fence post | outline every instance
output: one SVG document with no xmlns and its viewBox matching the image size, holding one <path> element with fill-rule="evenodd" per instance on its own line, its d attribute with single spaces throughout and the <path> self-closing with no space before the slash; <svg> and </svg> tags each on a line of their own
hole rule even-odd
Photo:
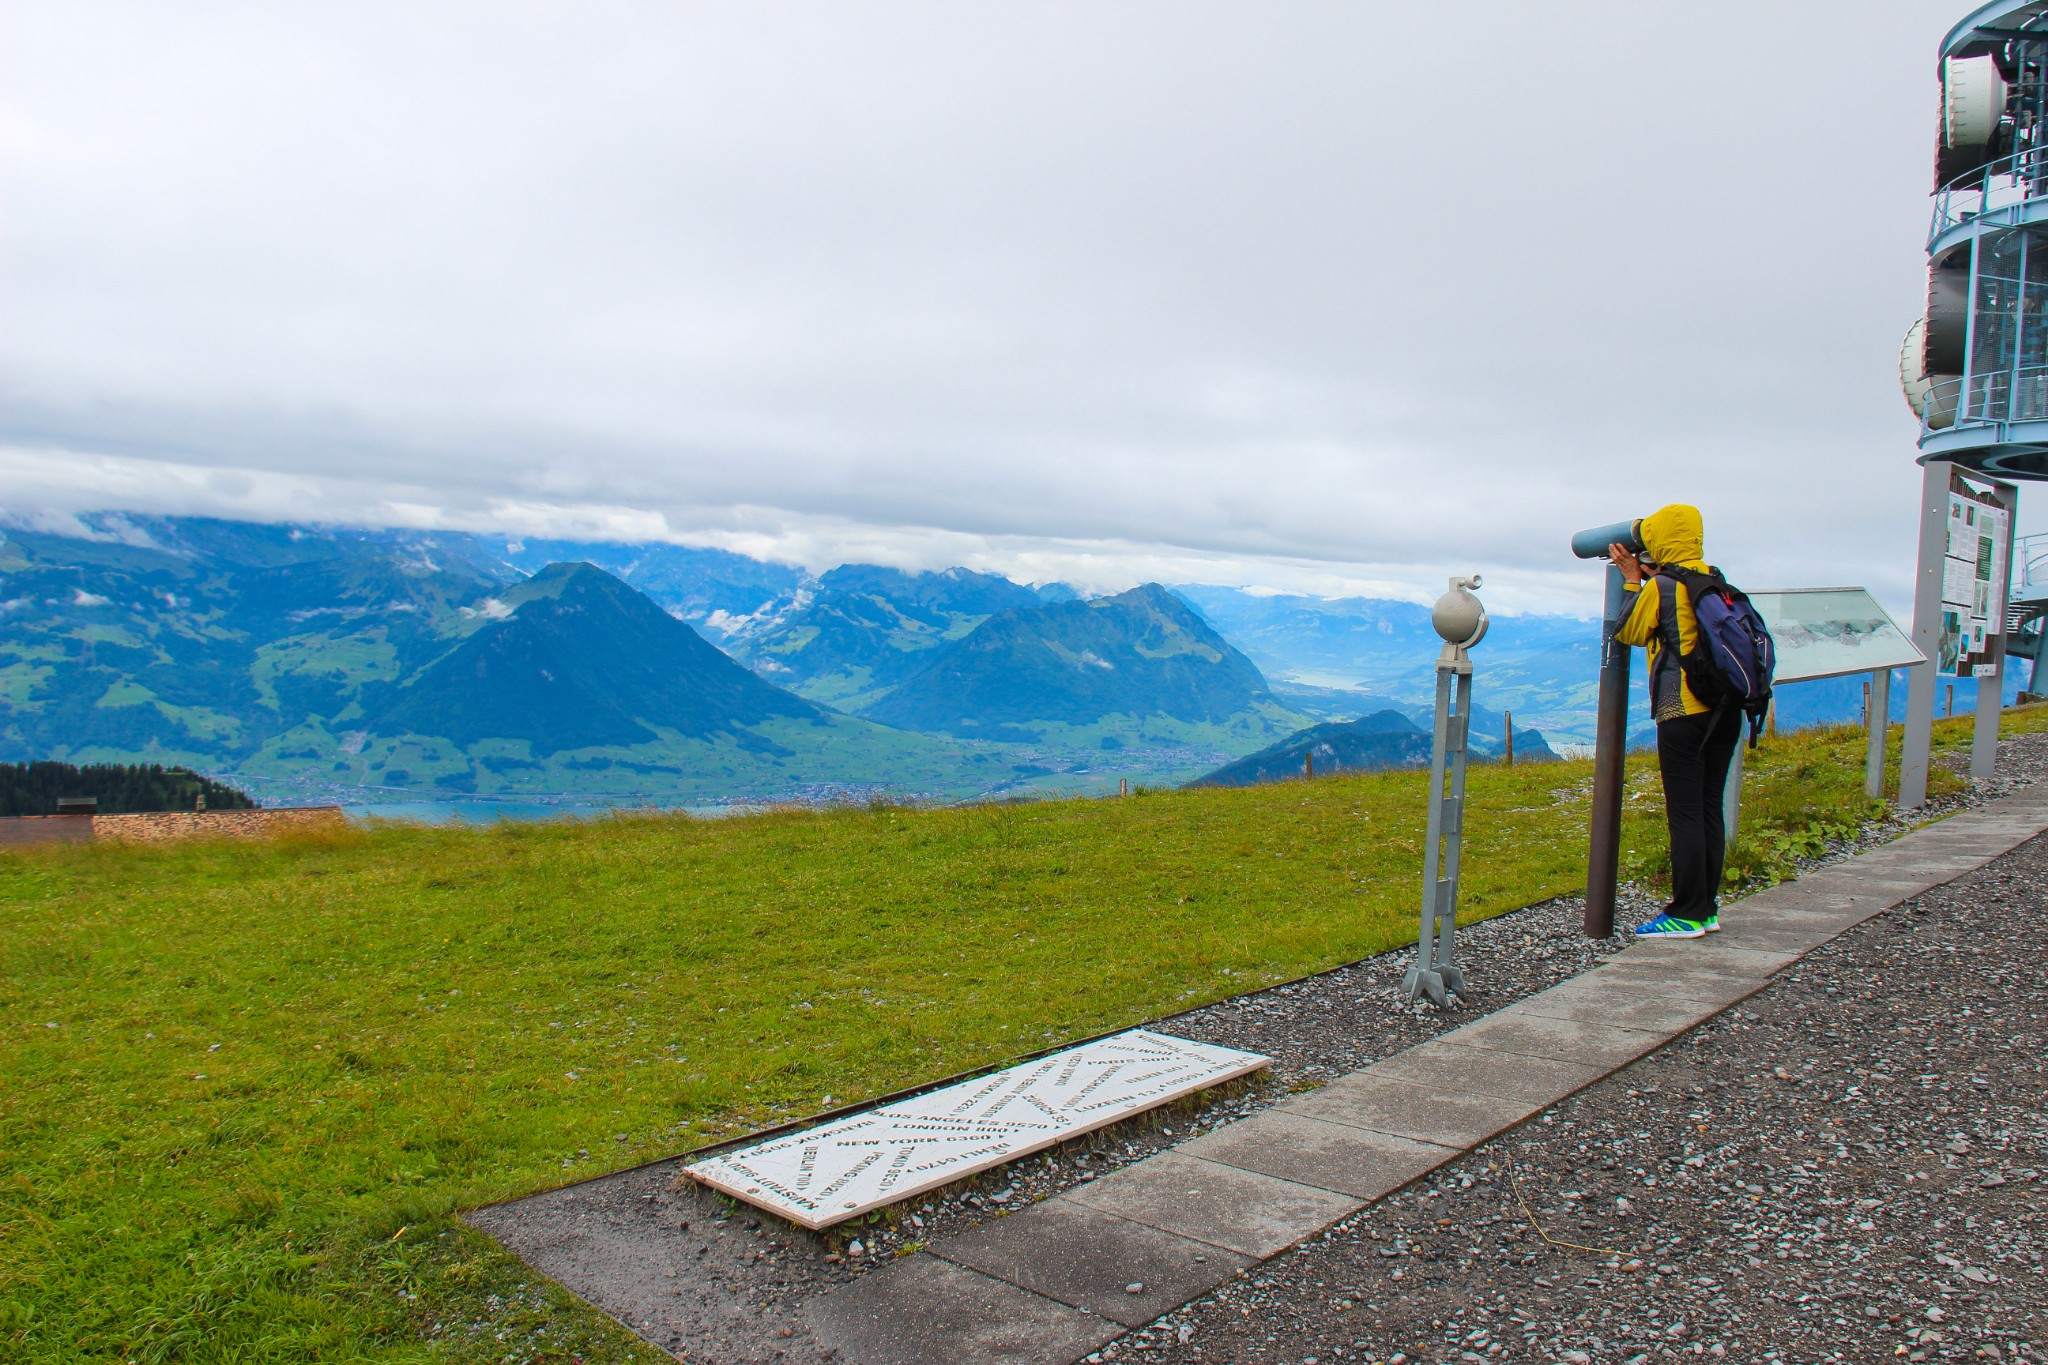
<svg viewBox="0 0 2048 1365">
<path fill-rule="evenodd" d="M 1514 729 L 1511 711 L 1504 711 L 1504 766 L 1512 767 L 1514 762 Z"/>
</svg>

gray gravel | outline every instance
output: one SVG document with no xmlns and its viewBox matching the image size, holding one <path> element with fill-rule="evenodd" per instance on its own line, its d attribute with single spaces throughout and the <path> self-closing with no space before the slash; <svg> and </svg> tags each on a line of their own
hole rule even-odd
<svg viewBox="0 0 2048 1365">
<path fill-rule="evenodd" d="M 664 1312 L 627 1324 L 687 1360 L 734 1364 L 815 1358 L 797 1312 L 802 1302 L 894 1257 L 1113 1170 L 1420 1042 L 1597 965 L 1631 941 L 1626 929 L 1609 941 L 1588 941 L 1582 935 L 1583 902 L 1566 896 L 1458 930 L 1458 955 L 1476 994 L 1466 1006 L 1443 1010 L 1402 1000 L 1398 988 L 1413 947 L 1174 1016 L 1154 1025 L 1178 1035 L 1259 1052 L 1275 1059 L 1269 1075 L 1135 1119 L 822 1237 L 739 1205 L 680 1178 L 681 1160 L 662 1162 L 486 1211 L 472 1221 L 517 1247 L 529 1236 L 543 1240 L 564 1199 L 583 1202 L 614 1244 L 591 1260 L 608 1264 L 591 1282 L 568 1285 L 603 1303 L 605 1283 L 644 1303 L 651 1280 L 658 1285 Z M 1125 1338 L 1106 1358 L 1215 1360 L 1220 1321 L 1200 1315 L 1280 1311 L 1241 1288 L 1230 1297 L 1176 1314 L 1148 1337 Z M 1941 800 L 1912 821 L 1973 805 L 2048 776 L 2048 735 L 2002 744 L 2000 780 Z M 1871 824 L 1808 865 L 1821 865 L 1896 837 L 1909 823 L 1895 818 Z M 1659 905 L 1638 888 L 1625 888 L 1616 921 L 1628 926 L 1652 917 Z M 1467 1161 L 1457 1169 L 1479 1189 L 1496 1189 L 1499 1178 Z M 1323 1359 L 1355 1359 L 1335 1345 L 1345 1334 L 1333 1328 Z M 1247 1337 L 1244 1359 L 1302 1359 L 1297 1355 L 1260 1355 Z M 1187 1345 L 1173 1344 L 1184 1327 L 1191 1335 Z"/>
<path fill-rule="evenodd" d="M 2048 950 L 2037 930 L 2048 907 L 2048 838 L 1838 938 L 1732 1012 L 1304 1246 L 1104 1351 L 1099 1359 L 1204 1362 L 1664 1361 L 2048 1360 L 2048 1092 L 2043 1092 Z"/>
</svg>

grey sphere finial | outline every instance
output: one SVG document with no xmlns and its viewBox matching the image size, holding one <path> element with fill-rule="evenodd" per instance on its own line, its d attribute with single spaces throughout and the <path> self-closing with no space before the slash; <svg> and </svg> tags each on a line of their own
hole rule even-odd
<svg viewBox="0 0 2048 1365">
<path fill-rule="evenodd" d="M 1431 619 L 1434 630 L 1448 643 L 1463 648 L 1470 648 L 1478 644 L 1486 632 L 1489 622 L 1484 606 L 1471 590 L 1481 586 L 1481 576 L 1477 573 L 1467 576 L 1452 576 L 1449 580 L 1449 590 L 1434 604 Z"/>
</svg>

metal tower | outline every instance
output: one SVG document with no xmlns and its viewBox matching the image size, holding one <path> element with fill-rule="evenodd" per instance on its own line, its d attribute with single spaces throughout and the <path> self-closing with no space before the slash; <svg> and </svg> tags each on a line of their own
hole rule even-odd
<svg viewBox="0 0 2048 1365">
<path fill-rule="evenodd" d="M 1924 457 L 2007 478 L 2048 479 L 2048 239 L 2048 2 L 1985 5 L 1949 32 L 1940 49 L 1941 100 L 1933 216 L 1928 238 L 1929 281 L 1927 314 L 1911 329 L 1901 360 L 1908 398 L 1923 423 L 1919 445 Z"/>
<path fill-rule="evenodd" d="M 1912 669 L 1899 791 L 1902 806 L 1923 802 L 1938 675 L 1974 677 L 1980 689 L 1972 775 L 1989 776 L 1993 770 L 2005 656 L 2016 626 L 2033 615 L 2008 598 L 2017 490 L 2010 481 L 2048 480 L 2048 0 L 1996 0 L 1981 6 L 1946 34 L 1939 51 L 1940 94 L 1926 312 L 1909 330 L 1899 361 L 1905 394 L 1919 420 L 1923 491 L 1913 635 L 1931 665 Z"/>
</svg>

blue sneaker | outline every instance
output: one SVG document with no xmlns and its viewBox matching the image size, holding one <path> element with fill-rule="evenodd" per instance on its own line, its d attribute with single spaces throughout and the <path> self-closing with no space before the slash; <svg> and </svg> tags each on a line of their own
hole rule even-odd
<svg viewBox="0 0 2048 1365">
<path fill-rule="evenodd" d="M 1667 913 L 1635 929 L 1634 933 L 1636 938 L 1663 938 L 1686 939 L 1701 937 L 1709 931 L 1707 924 L 1675 918 Z"/>
</svg>

